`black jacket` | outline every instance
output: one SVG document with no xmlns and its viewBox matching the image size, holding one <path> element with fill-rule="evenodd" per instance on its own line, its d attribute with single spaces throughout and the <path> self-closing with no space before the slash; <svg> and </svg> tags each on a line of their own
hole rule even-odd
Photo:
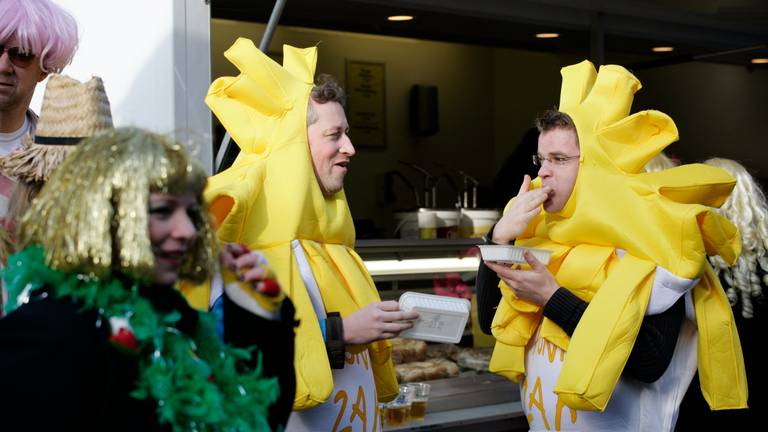
<svg viewBox="0 0 768 432">
<path fill-rule="evenodd" d="M 99 325 L 96 311 L 80 311 L 80 306 L 67 299 L 56 299 L 44 293 L 0 320 L 0 406 L 2 410 L 0 421 L 2 431 L 170 431 L 158 423 L 154 402 L 138 400 L 130 396 L 138 376 L 138 359 L 135 355 L 119 351 L 109 341 L 109 325 Z M 286 299 L 283 321 L 268 321 L 239 309 L 233 302 L 225 302 L 225 337 L 237 345 L 245 346 L 257 344 L 262 353 L 265 375 L 278 376 L 281 386 L 280 399 L 270 409 L 270 423 L 273 427 L 286 424 L 295 392 L 293 364 L 293 307 Z M 178 310 L 183 315 L 177 326 L 187 334 L 197 325 L 197 314 L 176 290 L 141 290 L 157 310 Z"/>
</svg>

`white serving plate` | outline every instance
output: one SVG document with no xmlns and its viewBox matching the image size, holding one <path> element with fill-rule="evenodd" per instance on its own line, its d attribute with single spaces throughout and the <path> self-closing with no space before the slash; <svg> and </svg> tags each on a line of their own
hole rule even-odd
<svg viewBox="0 0 768 432">
<path fill-rule="evenodd" d="M 482 257 L 484 261 L 492 261 L 506 263 L 525 264 L 527 263 L 523 255 L 523 251 L 527 250 L 533 253 L 534 257 L 539 261 L 546 265 L 550 262 L 551 251 L 542 249 L 531 248 L 509 245 L 478 245 Z"/>
<path fill-rule="evenodd" d="M 411 292 L 407 292 L 402 294 L 399 300 L 399 306 L 401 310 L 408 311 L 412 310 L 419 313 L 419 318 L 411 329 L 402 332 L 399 336 L 404 338 L 446 343 L 458 343 L 463 335 L 470 310 L 470 302 L 466 299 Z"/>
</svg>

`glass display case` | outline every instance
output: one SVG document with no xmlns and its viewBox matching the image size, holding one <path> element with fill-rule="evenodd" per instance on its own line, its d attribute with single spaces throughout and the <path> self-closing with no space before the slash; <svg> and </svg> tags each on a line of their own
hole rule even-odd
<svg viewBox="0 0 768 432">
<path fill-rule="evenodd" d="M 445 431 L 476 430 L 482 426 L 483 432 L 524 430 L 528 428 L 522 410 L 518 386 L 505 378 L 489 373 L 487 369 L 493 338 L 479 331 L 474 307 L 460 343 L 451 346 L 417 341 L 395 340 L 394 358 L 399 382 L 403 384 L 414 381 L 430 383 L 431 389 L 424 419 L 384 424 L 384 431 L 405 431 L 416 430 Z M 406 291 L 469 298 L 473 297 L 475 279 L 479 262 L 477 244 L 481 243 L 481 239 L 440 239 L 422 240 L 379 239 L 357 241 L 356 248 L 375 282 L 383 300 L 397 300 Z M 439 364 L 438 370 L 449 369 L 448 376 L 430 374 L 430 364 Z M 385 415 L 388 407 L 383 407 Z"/>
</svg>

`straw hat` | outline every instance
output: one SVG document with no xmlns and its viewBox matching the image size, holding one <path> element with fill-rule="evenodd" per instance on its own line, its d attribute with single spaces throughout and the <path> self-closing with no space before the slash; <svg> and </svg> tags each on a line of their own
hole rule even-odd
<svg viewBox="0 0 768 432">
<path fill-rule="evenodd" d="M 25 137 L 23 148 L 5 157 L 0 158 L 0 172 L 25 182 L 46 181 L 53 170 L 59 166 L 64 159 L 82 139 L 89 137 L 99 132 L 113 127 L 110 106 L 101 78 L 95 77 L 84 83 L 67 76 L 52 74 L 48 80 L 34 138 Z"/>
</svg>

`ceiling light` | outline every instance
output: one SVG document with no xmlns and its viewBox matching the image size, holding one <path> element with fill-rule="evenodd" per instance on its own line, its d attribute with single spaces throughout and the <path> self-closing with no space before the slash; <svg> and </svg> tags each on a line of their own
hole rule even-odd
<svg viewBox="0 0 768 432">
<path fill-rule="evenodd" d="M 670 46 L 657 46 L 652 48 L 652 51 L 657 53 L 670 52 L 674 51 L 674 47 Z"/>
<path fill-rule="evenodd" d="M 751 61 L 752 64 L 768 64 L 768 58 L 755 58 L 751 59 Z"/>
<path fill-rule="evenodd" d="M 538 33 L 534 36 L 536 36 L 536 38 L 544 39 L 548 39 L 557 38 L 561 35 L 558 33 Z"/>
<path fill-rule="evenodd" d="M 413 20 L 414 17 L 410 15 L 393 15 L 386 18 L 390 21 L 408 21 Z"/>
</svg>

